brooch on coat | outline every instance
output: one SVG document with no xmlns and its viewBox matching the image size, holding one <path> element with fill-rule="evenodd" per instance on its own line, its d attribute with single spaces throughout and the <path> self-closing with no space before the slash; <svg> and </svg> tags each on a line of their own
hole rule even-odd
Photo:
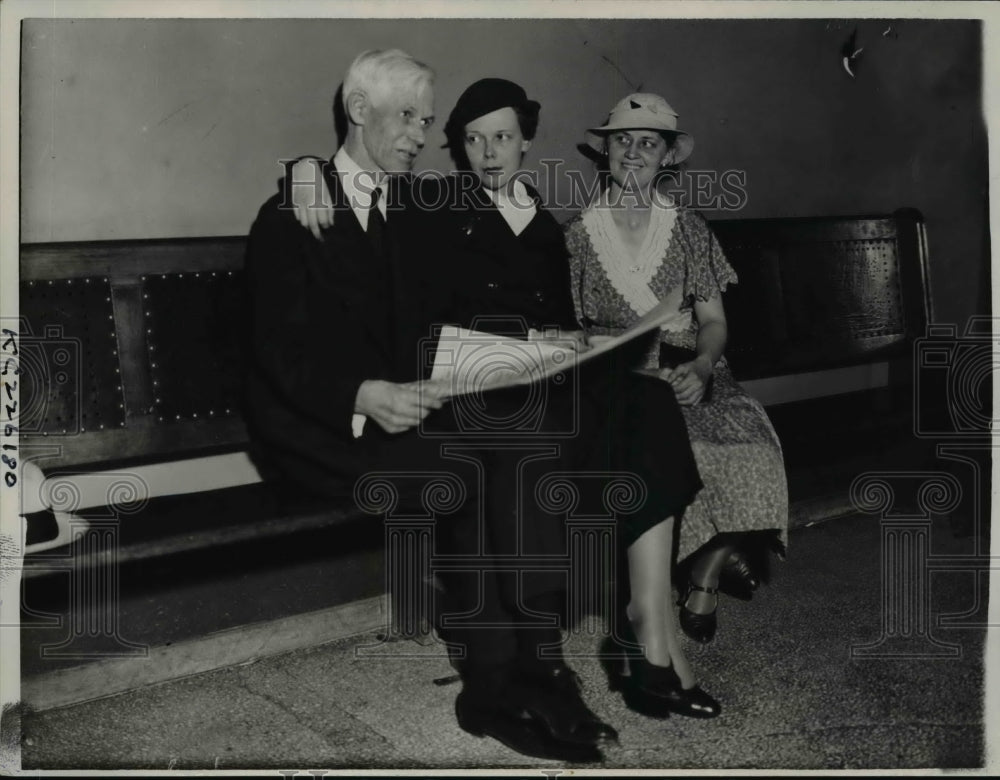
<svg viewBox="0 0 1000 780">
<path fill-rule="evenodd" d="M 474 213 L 468 216 L 468 218 L 461 228 L 462 233 L 467 237 L 471 236 L 479 219 L 479 215 Z"/>
</svg>

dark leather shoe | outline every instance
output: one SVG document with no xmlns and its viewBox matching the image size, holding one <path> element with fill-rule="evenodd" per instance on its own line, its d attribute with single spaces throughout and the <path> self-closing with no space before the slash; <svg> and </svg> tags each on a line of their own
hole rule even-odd
<svg viewBox="0 0 1000 780">
<path fill-rule="evenodd" d="M 734 550 L 727 559 L 720 572 L 719 579 L 719 588 L 722 592 L 741 600 L 750 601 L 754 593 L 759 586 L 759 581 L 747 561 L 739 551 Z"/>
<path fill-rule="evenodd" d="M 582 689 L 579 678 L 575 671 L 562 660 L 534 660 L 522 664 L 521 669 L 524 675 L 532 680 L 541 682 L 557 690 L 579 694 Z"/>
<path fill-rule="evenodd" d="M 487 700 L 464 688 L 456 700 L 456 714 L 459 726 L 466 732 L 478 737 L 490 736 L 521 755 L 572 763 L 600 763 L 604 758 L 595 744 L 583 744 L 555 737 L 545 722 L 526 705 L 507 695 Z"/>
<path fill-rule="evenodd" d="M 609 638 L 601 645 L 601 660 L 608 677 L 610 691 L 620 691 L 627 707 L 631 710 L 649 717 L 667 719 L 671 713 L 698 718 L 715 718 L 721 713 L 721 704 L 697 685 L 689 689 L 682 688 L 680 680 L 673 668 L 654 666 L 634 652 L 638 647 L 631 627 L 626 625 L 622 630 L 627 647 Z"/>
<path fill-rule="evenodd" d="M 581 686 L 578 675 L 561 660 L 535 660 L 523 667 L 525 677 L 528 681 L 545 687 L 559 699 L 557 709 L 562 713 L 555 716 L 558 720 L 553 731 L 557 737 L 586 744 L 605 744 L 618 742 L 618 732 L 610 725 L 600 720 L 586 705 L 581 696 Z"/>
<path fill-rule="evenodd" d="M 721 712 L 721 704 L 697 685 L 684 689 L 673 667 L 654 666 L 643 659 L 629 659 L 630 676 L 624 680 L 623 693 L 626 705 L 635 711 L 655 717 L 666 718 L 672 713 L 684 716 L 704 719 L 717 717 Z"/>
<path fill-rule="evenodd" d="M 695 590 L 715 595 L 717 593 L 716 589 L 702 587 L 689 582 L 687 589 L 680 603 L 679 618 L 680 625 L 685 634 L 694 640 L 705 645 L 713 640 L 717 629 L 716 610 L 703 614 L 692 611 L 686 606 L 689 595 Z"/>
</svg>

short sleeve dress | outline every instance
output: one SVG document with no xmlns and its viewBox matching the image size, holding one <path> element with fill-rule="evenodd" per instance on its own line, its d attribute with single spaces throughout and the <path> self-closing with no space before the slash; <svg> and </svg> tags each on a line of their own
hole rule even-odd
<svg viewBox="0 0 1000 780">
<path fill-rule="evenodd" d="M 650 343 L 643 368 L 659 367 L 660 344 L 695 350 L 699 324 L 694 315 L 694 300 L 708 301 L 738 279 L 704 218 L 696 212 L 659 203 L 652 208 L 650 225 L 638 256 L 634 260 L 621 239 L 610 209 L 600 200 L 564 225 L 570 257 L 572 292 L 577 315 L 592 335 L 617 335 L 660 302 L 669 301 L 672 315 Z M 682 517 L 678 543 L 678 560 L 684 560 L 718 533 L 728 532 L 771 531 L 787 542 L 788 490 L 780 443 L 763 407 L 738 385 L 723 357 L 716 363 L 706 400 L 682 409 L 700 475 L 704 486 Z"/>
</svg>

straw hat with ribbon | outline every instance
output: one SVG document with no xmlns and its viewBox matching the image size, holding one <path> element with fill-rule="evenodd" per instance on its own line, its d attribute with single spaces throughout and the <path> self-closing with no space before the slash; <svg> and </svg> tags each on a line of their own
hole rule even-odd
<svg viewBox="0 0 1000 780">
<path fill-rule="evenodd" d="M 650 130 L 672 135 L 674 139 L 674 156 L 671 164 L 678 164 L 690 156 L 694 146 L 694 140 L 692 136 L 678 129 L 677 123 L 678 115 L 664 99 L 658 95 L 650 93 L 633 93 L 622 99 L 611 111 L 605 124 L 599 127 L 591 128 L 586 131 L 587 144 L 602 155 L 605 151 L 604 142 L 607 135 L 620 130 Z"/>
</svg>

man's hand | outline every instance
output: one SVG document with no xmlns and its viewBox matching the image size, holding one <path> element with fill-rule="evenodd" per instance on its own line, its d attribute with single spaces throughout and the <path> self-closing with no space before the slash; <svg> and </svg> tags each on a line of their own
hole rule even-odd
<svg viewBox="0 0 1000 780">
<path fill-rule="evenodd" d="M 331 195 L 322 174 L 323 161 L 313 158 L 304 158 L 294 164 L 291 171 L 292 183 L 292 201 L 297 219 L 302 226 L 310 231 L 317 240 L 322 241 L 322 229 L 332 227 L 334 223 L 334 212 Z"/>
<path fill-rule="evenodd" d="M 402 384 L 379 380 L 365 380 L 359 387 L 355 402 L 355 413 L 364 415 L 376 421 L 387 433 L 401 433 L 417 425 L 433 411 L 442 407 L 445 397 L 441 387 L 427 383 L 414 382 Z"/>
<path fill-rule="evenodd" d="M 707 384 L 713 372 L 713 368 L 709 356 L 701 355 L 693 361 L 681 364 L 672 369 L 666 368 L 660 371 L 659 376 L 672 386 L 679 404 L 683 406 L 696 405 L 703 397 L 707 388 Z"/>
</svg>

